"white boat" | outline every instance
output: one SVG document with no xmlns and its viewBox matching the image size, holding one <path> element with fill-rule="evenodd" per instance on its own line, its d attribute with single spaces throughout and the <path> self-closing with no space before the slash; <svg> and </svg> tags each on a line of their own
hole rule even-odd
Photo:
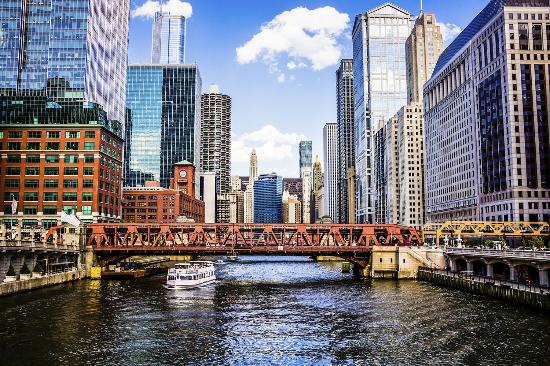
<svg viewBox="0 0 550 366">
<path fill-rule="evenodd" d="M 214 263 L 209 261 L 193 261 L 186 263 L 179 263 L 174 265 L 174 267 L 169 269 L 167 276 L 166 287 L 172 289 L 181 289 L 201 287 L 211 283 L 216 280 Z"/>
</svg>

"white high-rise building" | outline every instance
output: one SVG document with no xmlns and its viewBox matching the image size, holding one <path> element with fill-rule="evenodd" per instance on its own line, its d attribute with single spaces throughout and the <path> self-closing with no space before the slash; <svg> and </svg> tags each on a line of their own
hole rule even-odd
<svg viewBox="0 0 550 366">
<path fill-rule="evenodd" d="M 254 223 L 254 184 L 258 179 L 258 161 L 255 149 L 253 149 L 250 157 L 249 174 L 249 181 L 246 187 L 246 190 L 244 194 L 244 223 Z"/>
<path fill-rule="evenodd" d="M 302 219 L 303 223 L 310 223 L 312 215 L 311 208 L 313 185 L 312 156 L 312 141 L 301 141 L 299 144 L 299 157 L 300 177 L 302 180 Z"/>
<path fill-rule="evenodd" d="M 326 123 L 323 129 L 324 167 L 325 165 L 324 180 L 324 214 L 330 216 L 334 222 L 339 222 L 337 201 L 338 195 L 338 164 L 337 123 Z"/>
<path fill-rule="evenodd" d="M 363 14 L 356 16 L 352 36 L 353 40 L 354 96 L 355 113 L 356 169 L 356 215 L 358 223 L 375 222 L 376 189 L 374 175 L 374 135 L 379 127 L 395 114 L 407 101 L 407 96 L 405 44 L 412 27 L 412 18 L 410 13 L 390 3 L 386 3 Z"/>
<path fill-rule="evenodd" d="M 153 64 L 185 64 L 185 59 L 186 22 L 186 17 L 179 15 L 172 15 L 168 12 L 156 12 L 153 24 L 152 37 L 152 44 L 151 59 Z"/>
<path fill-rule="evenodd" d="M 256 153 L 255 149 L 253 149 L 250 157 L 249 174 L 249 180 L 250 182 L 254 182 L 258 180 L 258 162 Z"/>
</svg>

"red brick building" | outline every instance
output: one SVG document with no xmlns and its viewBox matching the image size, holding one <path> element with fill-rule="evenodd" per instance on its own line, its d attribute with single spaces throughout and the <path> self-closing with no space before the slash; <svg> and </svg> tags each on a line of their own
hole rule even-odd
<svg viewBox="0 0 550 366">
<path fill-rule="evenodd" d="M 83 222 L 102 222 L 117 221 L 121 219 L 122 151 L 123 143 L 121 125 L 116 121 L 108 121 L 103 110 L 96 105 L 90 104 L 85 107 L 80 103 L 56 103 L 49 111 L 45 100 L 43 104 L 34 103 L 29 99 L 21 98 L 19 108 L 12 107 L 14 100 L 1 100 L 7 112 L 0 121 L 0 196 L 4 203 L 0 207 L 0 216 L 4 223 L 11 224 L 48 227 L 60 224 L 60 215 L 62 211 L 74 214 Z M 17 212 L 12 212 L 13 199 L 17 202 Z"/>
<path fill-rule="evenodd" d="M 123 218 L 124 222 L 138 223 L 175 223 L 179 221 L 184 221 L 191 220 L 195 222 L 204 222 L 204 202 L 195 198 L 195 169 L 193 165 L 187 161 L 183 161 L 174 165 L 174 178 L 171 185 L 171 189 L 161 188 L 159 182 L 146 182 L 145 187 L 125 187 L 123 190 Z"/>
</svg>

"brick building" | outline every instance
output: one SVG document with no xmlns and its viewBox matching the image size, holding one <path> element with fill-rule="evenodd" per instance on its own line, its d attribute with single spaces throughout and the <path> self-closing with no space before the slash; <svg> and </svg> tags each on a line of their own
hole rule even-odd
<svg viewBox="0 0 550 366">
<path fill-rule="evenodd" d="M 122 155 L 123 140 L 120 122 L 108 120 L 105 111 L 95 103 L 70 100 L 54 101 L 35 96 L 31 97 L 0 97 L 0 193 L 3 203 L 0 207 L 0 216 L 4 223 L 14 225 L 49 227 L 60 224 L 61 211 L 74 214 L 83 222 L 103 222 L 118 221 L 121 217 Z"/>
<path fill-rule="evenodd" d="M 191 220 L 195 222 L 204 222 L 205 218 L 205 209 L 204 202 L 195 198 L 195 168 L 189 161 L 183 161 L 174 165 L 174 178 L 171 183 L 171 188 L 164 188 L 160 186 L 160 182 L 152 181 L 145 182 L 145 187 L 125 187 L 123 190 L 123 220 L 126 222 L 137 223 L 173 223 Z"/>
</svg>

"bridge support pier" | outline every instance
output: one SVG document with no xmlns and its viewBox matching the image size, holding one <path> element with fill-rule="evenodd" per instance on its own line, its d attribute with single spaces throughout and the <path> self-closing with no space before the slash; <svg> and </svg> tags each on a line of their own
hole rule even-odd
<svg viewBox="0 0 550 366">
<path fill-rule="evenodd" d="M 450 258 L 449 259 L 449 267 L 450 271 L 454 273 L 455 272 L 457 271 L 456 267 L 456 263 L 454 259 Z"/>
<path fill-rule="evenodd" d="M 474 268 L 473 263 L 472 261 L 467 261 L 467 271 L 469 272 L 473 272 Z"/>
<path fill-rule="evenodd" d="M 517 276 L 517 271 L 515 267 L 511 266 L 510 267 L 510 281 L 514 282 L 515 281 L 518 279 Z"/>
<path fill-rule="evenodd" d="M 547 270 L 539 270 L 539 282 L 540 286 L 547 286 L 549 285 L 548 272 Z"/>
<path fill-rule="evenodd" d="M 490 278 L 493 278 L 493 264 L 486 264 L 486 276 Z"/>
</svg>

